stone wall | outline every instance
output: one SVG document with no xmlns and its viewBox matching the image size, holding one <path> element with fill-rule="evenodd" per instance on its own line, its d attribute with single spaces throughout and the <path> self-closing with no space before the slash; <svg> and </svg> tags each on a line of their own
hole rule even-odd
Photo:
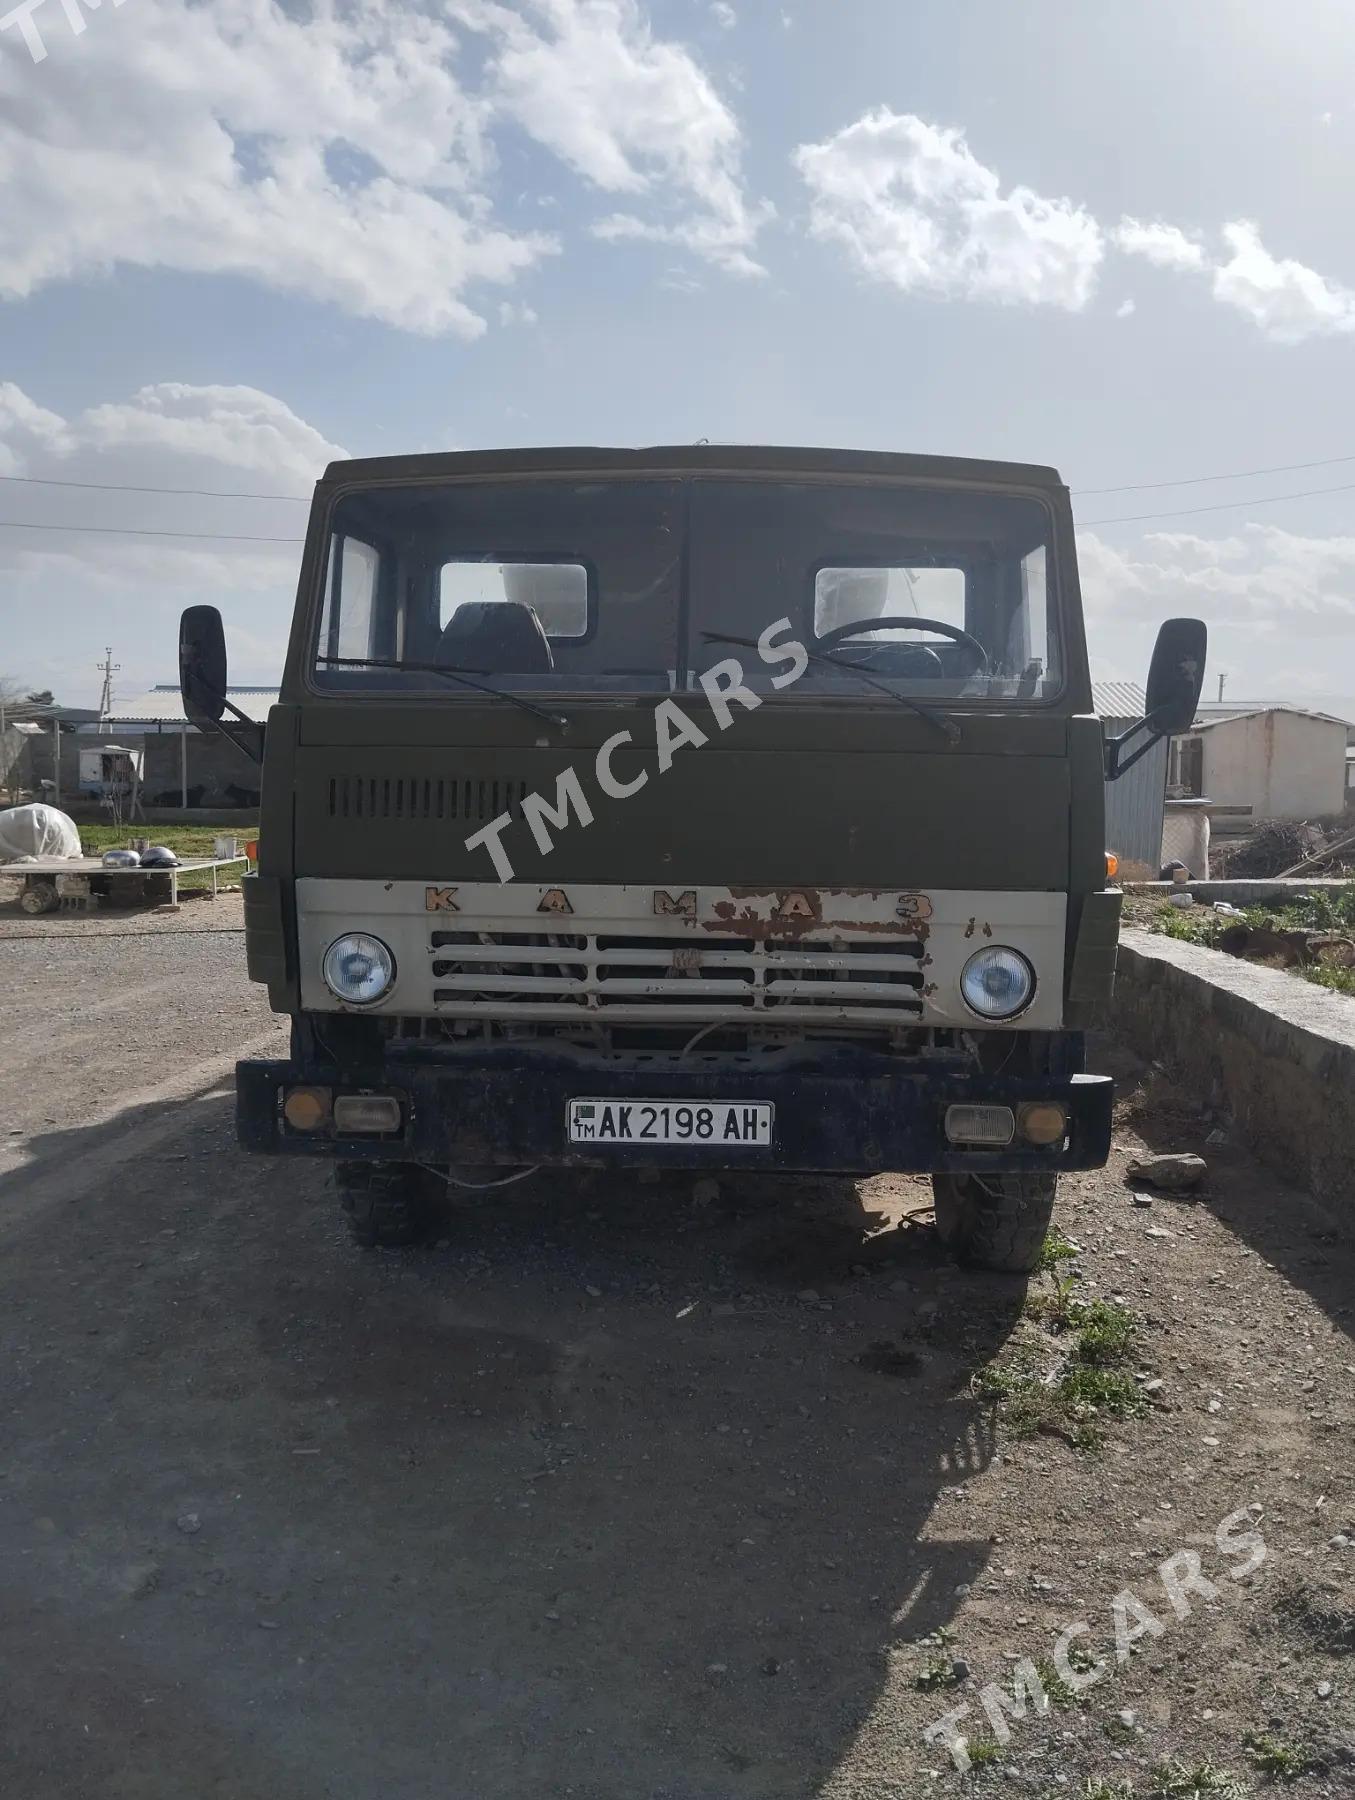
<svg viewBox="0 0 1355 1800">
<path fill-rule="evenodd" d="M 1114 1003 L 1115 1028 L 1140 1055 L 1165 1064 L 1199 1102 L 1231 1115 L 1238 1137 L 1261 1159 L 1355 1223 L 1355 999 L 1325 990 L 1294 975 L 1131 928 L 1122 934 Z"/>
</svg>

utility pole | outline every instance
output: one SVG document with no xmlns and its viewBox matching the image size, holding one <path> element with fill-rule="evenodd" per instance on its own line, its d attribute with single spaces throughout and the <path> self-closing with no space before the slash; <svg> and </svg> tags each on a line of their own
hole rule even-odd
<svg viewBox="0 0 1355 1800">
<path fill-rule="evenodd" d="M 103 724 L 111 713 L 112 691 L 111 683 L 113 673 L 120 671 L 121 665 L 113 662 L 111 646 L 105 646 L 105 660 L 95 666 L 103 673 L 103 680 L 99 712 L 99 725 Z"/>
<path fill-rule="evenodd" d="M 1220 672 L 1218 678 L 1218 702 L 1222 704 L 1224 697 L 1224 689 L 1227 678 L 1227 672 Z"/>
</svg>

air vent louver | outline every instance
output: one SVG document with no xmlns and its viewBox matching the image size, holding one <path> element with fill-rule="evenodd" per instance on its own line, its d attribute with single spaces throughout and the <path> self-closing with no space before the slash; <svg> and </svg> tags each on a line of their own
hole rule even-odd
<svg viewBox="0 0 1355 1800">
<path fill-rule="evenodd" d="M 423 777 L 340 775 L 328 778 L 328 816 L 349 820 L 384 820 L 486 822 L 507 811 L 514 819 L 522 817 L 522 802 L 531 790 L 528 781 L 507 779 L 456 779 Z"/>
</svg>

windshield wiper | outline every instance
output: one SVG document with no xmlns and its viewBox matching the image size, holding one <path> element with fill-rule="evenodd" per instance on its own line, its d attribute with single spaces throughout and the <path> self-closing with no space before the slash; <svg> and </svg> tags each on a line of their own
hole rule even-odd
<svg viewBox="0 0 1355 1800">
<path fill-rule="evenodd" d="M 954 721 L 924 704 L 877 681 L 863 671 L 850 664 L 808 649 L 801 645 L 801 649 L 809 660 L 841 672 L 846 671 L 923 719 L 953 744 L 960 741 L 960 728 Z M 757 649 L 758 640 L 715 631 L 703 631 L 700 635 L 707 641 L 727 643 Z"/>
<path fill-rule="evenodd" d="M 564 716 L 550 712 L 521 696 L 472 678 L 486 672 L 481 670 L 468 671 L 454 665 L 417 661 L 384 661 L 375 659 L 322 656 L 315 660 L 330 667 L 345 667 L 428 673 L 443 676 L 494 698 L 507 701 L 563 730 L 569 730 L 569 720 Z"/>
</svg>

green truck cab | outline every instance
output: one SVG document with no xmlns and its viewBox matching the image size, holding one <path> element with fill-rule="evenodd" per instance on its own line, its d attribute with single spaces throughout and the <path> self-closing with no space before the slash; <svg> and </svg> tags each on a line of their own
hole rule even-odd
<svg viewBox="0 0 1355 1800">
<path fill-rule="evenodd" d="M 438 1179 L 481 1188 L 549 1167 L 932 1173 L 939 1231 L 958 1255 L 996 1268 L 1029 1269 L 1044 1239 L 1059 1171 L 1101 1166 L 1109 1148 L 1112 1082 L 1084 1069 L 1084 1029 L 1112 992 L 1120 896 L 1108 883 L 1103 782 L 1192 716 L 1203 676 L 1204 626 L 1182 619 L 1162 626 L 1137 741 L 1106 742 L 1093 709 L 1068 493 L 1051 468 L 898 454 L 703 445 L 645 450 L 562 449 L 429 455 L 335 463 L 316 486 L 281 694 L 263 730 L 228 714 L 224 633 L 214 608 L 188 608 L 180 632 L 181 681 L 189 716 L 263 759 L 259 867 L 244 883 L 248 970 L 293 1023 L 290 1057 L 238 1064 L 238 1124 L 244 1145 L 270 1154 L 330 1158 L 355 1237 L 367 1245 L 417 1236 Z"/>
</svg>

